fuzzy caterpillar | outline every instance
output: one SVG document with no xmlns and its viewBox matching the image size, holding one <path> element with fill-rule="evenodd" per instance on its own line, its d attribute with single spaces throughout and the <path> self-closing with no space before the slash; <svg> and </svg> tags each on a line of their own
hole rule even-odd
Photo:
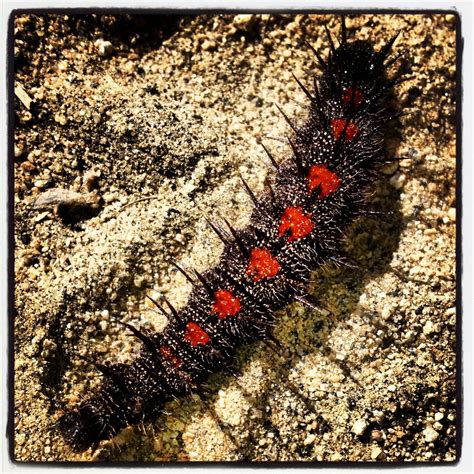
<svg viewBox="0 0 474 474">
<path fill-rule="evenodd" d="M 388 79 L 385 72 L 390 61 L 388 57 L 395 36 L 377 53 L 367 41 L 348 41 L 344 23 L 340 43 L 337 48 L 328 34 L 332 52 L 326 62 L 314 51 L 323 72 L 310 92 L 301 84 L 311 103 L 309 117 L 301 128 L 294 127 L 294 134 L 289 140 L 294 154 L 280 164 L 269 154 L 275 169 L 275 176 L 269 191 L 257 198 L 247 187 L 255 206 L 249 227 L 242 230 L 212 225 L 225 244 L 220 263 L 204 274 L 185 274 L 195 286 L 186 306 L 178 311 L 168 304 L 167 313 L 171 320 L 163 333 L 146 334 L 131 326 L 125 326 L 143 342 L 142 354 L 131 364 L 97 365 L 105 376 L 104 386 L 77 407 L 63 414 L 57 425 L 74 448 L 84 450 L 102 440 L 112 438 L 125 426 L 154 419 L 168 400 L 196 392 L 212 373 L 226 368 L 242 344 L 271 337 L 273 313 L 295 300 L 306 302 L 306 287 L 312 270 L 330 262 L 344 263 L 340 248 L 345 229 L 365 210 L 365 191 L 377 178 L 376 166 L 385 162 L 383 133 L 385 125 L 394 117 L 382 105 L 399 76 Z"/>
</svg>

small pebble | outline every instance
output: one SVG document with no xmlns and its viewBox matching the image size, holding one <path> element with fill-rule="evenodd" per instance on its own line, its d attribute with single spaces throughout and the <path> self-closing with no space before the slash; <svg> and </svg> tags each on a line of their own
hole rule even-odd
<svg viewBox="0 0 474 474">
<path fill-rule="evenodd" d="M 214 41 L 206 40 L 201 45 L 202 50 L 207 51 L 211 51 L 215 49 L 216 49 L 216 44 Z"/>
<path fill-rule="evenodd" d="M 304 443 L 305 446 L 310 445 L 314 443 L 316 439 L 316 436 L 313 434 L 309 434 L 305 439 L 303 443 Z"/>
<path fill-rule="evenodd" d="M 95 124 L 99 124 L 101 120 L 101 115 L 99 113 L 95 112 L 92 113 L 92 118 Z"/>
<path fill-rule="evenodd" d="M 406 433 L 404 431 L 398 430 L 394 432 L 396 433 L 394 434 L 398 437 L 396 438 L 402 438 L 404 437 Z"/>
<path fill-rule="evenodd" d="M 135 72 L 136 68 L 136 64 L 132 61 L 129 61 L 124 65 L 122 70 L 127 74 L 132 74 Z"/>
<path fill-rule="evenodd" d="M 334 383 L 337 383 L 342 381 L 343 379 L 342 375 L 340 374 L 334 374 L 330 376 L 330 381 Z"/>
<path fill-rule="evenodd" d="M 437 440 L 439 436 L 439 433 L 431 426 L 426 426 L 428 427 L 423 430 L 423 433 L 425 441 L 429 443 Z"/>
<path fill-rule="evenodd" d="M 58 113 L 56 113 L 54 117 L 54 120 L 61 125 L 66 125 L 68 121 L 65 115 Z"/>
<path fill-rule="evenodd" d="M 402 173 L 397 173 L 391 177 L 389 181 L 392 186 L 393 187 L 398 190 L 402 188 L 406 180 L 406 175 Z"/>
<path fill-rule="evenodd" d="M 374 441 L 379 441 L 383 439 L 383 433 L 379 430 L 372 430 L 371 433 L 371 439 Z"/>
<path fill-rule="evenodd" d="M 234 17 L 233 24 L 240 29 L 244 30 L 248 28 L 253 22 L 255 17 L 251 14 L 239 14 Z"/>
<path fill-rule="evenodd" d="M 336 452 L 331 455 L 330 460 L 333 462 L 337 462 L 341 460 L 342 458 L 341 454 L 337 452 Z"/>
<path fill-rule="evenodd" d="M 117 195 L 115 193 L 109 192 L 110 193 L 105 193 L 102 197 L 103 199 L 106 203 L 110 203 L 116 200 L 117 199 Z"/>
<path fill-rule="evenodd" d="M 108 325 L 107 321 L 103 320 L 99 322 L 99 326 L 102 331 L 106 331 L 108 326 Z"/>
<path fill-rule="evenodd" d="M 374 446 L 371 451 L 371 459 L 374 460 L 378 460 L 384 457 L 384 454 L 382 449 L 378 446 Z"/>
<path fill-rule="evenodd" d="M 381 312 L 381 318 L 384 320 L 388 320 L 390 317 L 392 313 L 391 308 L 385 305 Z"/>
<path fill-rule="evenodd" d="M 428 355 L 422 355 L 416 359 L 416 364 L 420 367 L 425 367 L 430 364 L 430 359 Z"/>
<path fill-rule="evenodd" d="M 367 427 L 367 423 L 366 421 L 362 419 L 358 419 L 353 425 L 351 431 L 355 434 L 359 436 L 361 436 L 365 431 Z"/>
<path fill-rule="evenodd" d="M 27 171 L 31 171 L 35 169 L 35 165 L 29 161 L 24 161 L 20 166 L 23 170 Z"/>
<path fill-rule="evenodd" d="M 99 55 L 105 57 L 110 56 L 114 51 L 114 47 L 110 41 L 105 41 L 102 39 L 97 39 L 94 44 L 96 48 Z"/>
<path fill-rule="evenodd" d="M 434 327 L 432 322 L 431 321 L 427 321 L 424 326 L 423 328 L 423 332 L 425 335 L 429 335 L 433 333 L 434 331 Z"/>
<path fill-rule="evenodd" d="M 39 214 L 33 219 L 35 223 L 38 223 L 42 221 L 47 218 L 50 214 L 49 210 Z"/>
<path fill-rule="evenodd" d="M 419 265 L 416 265 L 411 268 L 410 267 L 409 274 L 412 275 L 417 275 L 421 273 L 422 269 Z"/>
<path fill-rule="evenodd" d="M 457 221 L 456 220 L 456 209 L 454 208 L 450 208 L 447 214 L 449 219 L 453 222 Z"/>
<path fill-rule="evenodd" d="M 17 158 L 21 156 L 24 152 L 24 148 L 22 146 L 16 145 L 14 147 L 14 156 Z"/>
<path fill-rule="evenodd" d="M 146 281 L 147 280 L 145 276 L 138 276 L 134 279 L 134 283 L 135 287 L 140 288 L 141 288 L 145 285 Z"/>
<path fill-rule="evenodd" d="M 373 415 L 376 421 L 380 423 L 381 422 L 385 419 L 385 414 L 381 411 L 375 410 L 373 413 Z"/>
<path fill-rule="evenodd" d="M 445 316 L 452 316 L 456 314 L 456 308 L 454 307 L 452 307 L 447 310 L 446 309 Z"/>
<path fill-rule="evenodd" d="M 446 21 L 447 21 L 452 24 L 454 24 L 456 21 L 456 16 L 454 15 L 449 14 L 445 16 Z"/>
<path fill-rule="evenodd" d="M 444 414 L 440 412 L 437 412 L 434 416 L 435 420 L 438 421 L 439 421 L 444 418 Z"/>
</svg>

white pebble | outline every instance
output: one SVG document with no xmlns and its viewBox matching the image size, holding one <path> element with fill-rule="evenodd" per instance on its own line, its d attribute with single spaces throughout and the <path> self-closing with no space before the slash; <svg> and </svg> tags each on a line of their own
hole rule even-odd
<svg viewBox="0 0 474 474">
<path fill-rule="evenodd" d="M 252 14 L 240 14 L 235 16 L 233 21 L 234 25 L 235 25 L 240 28 L 243 29 L 247 28 L 248 26 L 253 20 L 254 19 Z"/>
<path fill-rule="evenodd" d="M 402 188 L 406 180 L 406 175 L 402 173 L 397 173 L 391 177 L 389 181 L 392 186 L 397 190 Z"/>
<path fill-rule="evenodd" d="M 215 49 L 216 47 L 217 46 L 215 41 L 205 40 L 202 44 L 201 48 L 202 48 L 203 51 L 207 51 Z"/>
<path fill-rule="evenodd" d="M 424 326 L 423 328 L 423 332 L 425 335 L 429 335 L 433 333 L 434 331 L 434 327 L 432 322 L 431 321 L 427 321 Z"/>
<path fill-rule="evenodd" d="M 450 208 L 447 214 L 449 219 L 454 222 L 456 221 L 456 209 L 454 208 Z"/>
<path fill-rule="evenodd" d="M 381 422 L 385 419 L 385 415 L 382 411 L 376 410 L 373 413 L 374 416 L 377 422 L 378 420 L 379 424 Z"/>
<path fill-rule="evenodd" d="M 371 459 L 374 460 L 381 458 L 383 454 L 383 450 L 378 446 L 374 446 L 372 449 L 371 454 Z"/>
<path fill-rule="evenodd" d="M 108 326 L 108 325 L 107 321 L 103 320 L 99 322 L 99 326 L 102 331 L 106 331 Z"/>
<path fill-rule="evenodd" d="M 430 364 L 429 356 L 425 355 L 420 355 L 416 360 L 416 364 L 420 367 L 424 367 Z"/>
<path fill-rule="evenodd" d="M 357 419 L 359 420 L 356 420 L 352 427 L 352 432 L 357 435 L 360 436 L 363 434 L 367 427 L 367 423 L 366 421 L 362 419 Z"/>
<path fill-rule="evenodd" d="M 14 156 L 17 158 L 21 156 L 23 154 L 24 150 L 23 148 L 17 145 L 15 145 L 14 148 Z"/>
<path fill-rule="evenodd" d="M 117 199 L 117 195 L 115 193 L 111 192 L 107 193 L 106 193 L 102 196 L 103 200 L 107 203 L 110 203 Z"/>
<path fill-rule="evenodd" d="M 66 125 L 67 123 L 67 119 L 65 115 L 58 113 L 56 113 L 54 117 L 54 120 L 61 125 Z"/>
<path fill-rule="evenodd" d="M 390 317 L 392 313 L 391 308 L 385 305 L 381 312 L 381 316 L 383 320 L 388 320 Z"/>
<path fill-rule="evenodd" d="M 102 56 L 108 56 L 112 54 L 114 50 L 112 43 L 108 41 L 104 41 L 103 39 L 98 39 L 94 43 L 99 55 Z"/>
<path fill-rule="evenodd" d="M 332 454 L 330 458 L 330 461 L 335 462 L 337 462 L 341 460 L 342 458 L 341 454 L 337 452 L 336 452 Z"/>
<path fill-rule="evenodd" d="M 423 434 L 426 442 L 431 443 L 429 442 L 433 442 L 437 440 L 439 436 L 439 433 L 435 430 L 434 430 L 432 426 L 426 426 L 428 427 L 423 430 Z"/>
<path fill-rule="evenodd" d="M 452 307 L 447 310 L 446 309 L 445 316 L 450 317 L 456 315 L 456 308 L 454 307 Z"/>
</svg>

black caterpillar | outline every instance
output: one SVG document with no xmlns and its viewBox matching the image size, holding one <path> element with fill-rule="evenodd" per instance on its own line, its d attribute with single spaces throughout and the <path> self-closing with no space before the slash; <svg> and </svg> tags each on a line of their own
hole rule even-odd
<svg viewBox="0 0 474 474">
<path fill-rule="evenodd" d="M 385 106 L 387 96 L 401 79 L 401 69 L 388 78 L 385 70 L 399 58 L 388 59 L 396 34 L 377 53 L 368 41 L 348 41 L 344 18 L 338 47 L 326 28 L 331 53 L 326 61 L 309 45 L 323 73 L 315 78 L 312 92 L 295 78 L 310 101 L 309 116 L 303 126 L 297 127 L 285 116 L 295 132 L 289 141 L 293 154 L 280 163 L 265 149 L 276 173 L 266 192 L 257 198 L 244 181 L 243 183 L 255 206 L 248 228 L 236 230 L 226 221 L 226 227 L 209 223 L 225 245 L 219 265 L 203 274 L 187 272 L 175 265 L 194 286 L 186 306 L 177 311 L 165 298 L 166 309 L 155 303 L 170 321 L 163 333 L 146 333 L 128 324 L 121 323 L 143 342 L 141 354 L 132 364 L 95 364 L 104 376 L 103 386 L 76 407 L 62 414 L 56 425 L 75 450 L 83 451 L 103 440 L 111 439 L 127 426 L 156 419 L 167 401 L 199 390 L 210 374 L 227 368 L 239 347 L 252 341 L 272 339 L 273 313 L 295 300 L 313 306 L 306 294 L 311 272 L 327 263 L 348 264 L 341 250 L 345 231 L 352 222 L 367 211 L 366 194 L 368 188 L 377 178 L 379 165 L 389 162 L 384 153 L 384 128 L 396 115 Z"/>
</svg>

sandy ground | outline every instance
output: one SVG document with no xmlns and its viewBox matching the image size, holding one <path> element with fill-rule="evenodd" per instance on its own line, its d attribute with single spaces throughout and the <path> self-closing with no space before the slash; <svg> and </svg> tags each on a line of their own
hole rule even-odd
<svg viewBox="0 0 474 474">
<path fill-rule="evenodd" d="M 128 428 L 112 442 L 103 442 L 95 452 L 74 453 L 52 428 L 64 405 L 73 406 L 101 381 L 97 372 L 81 355 L 97 360 L 130 361 L 140 348 L 116 323 L 116 319 L 160 331 L 166 323 L 144 297 L 165 295 L 178 306 L 185 304 L 190 285 L 169 265 L 172 260 L 203 270 L 217 261 L 222 247 L 203 218 L 225 216 L 238 226 L 246 225 L 251 206 L 237 179 L 239 171 L 255 191 L 261 190 L 270 168 L 258 141 L 263 137 L 277 157 L 289 153 L 282 139 L 289 131 L 275 104 L 300 121 L 304 119 L 306 99 L 291 77 L 291 71 L 309 85 L 316 68 L 304 40 L 328 54 L 323 24 L 338 35 L 341 22 L 333 15 L 258 15 L 178 17 L 48 16 L 21 15 L 15 18 L 15 261 L 15 459 L 21 461 L 114 461 L 452 461 L 456 459 L 455 298 L 455 125 L 455 17 L 450 15 L 368 15 L 348 18 L 349 35 L 372 40 L 378 48 L 398 30 L 397 50 L 406 49 L 413 77 L 396 88 L 397 101 L 407 113 L 394 128 L 388 143 L 388 154 L 409 159 L 387 169 L 372 198 L 375 207 L 392 212 L 382 220 L 361 219 L 349 231 L 346 250 L 360 269 L 323 269 L 315 273 L 311 292 L 320 302 L 324 314 L 293 304 L 280 313 L 274 333 L 284 346 L 279 355 L 261 343 L 242 349 L 237 362 L 241 375 L 236 378 L 218 375 L 211 379 L 207 393 L 171 403 L 154 425 Z"/>
</svg>

